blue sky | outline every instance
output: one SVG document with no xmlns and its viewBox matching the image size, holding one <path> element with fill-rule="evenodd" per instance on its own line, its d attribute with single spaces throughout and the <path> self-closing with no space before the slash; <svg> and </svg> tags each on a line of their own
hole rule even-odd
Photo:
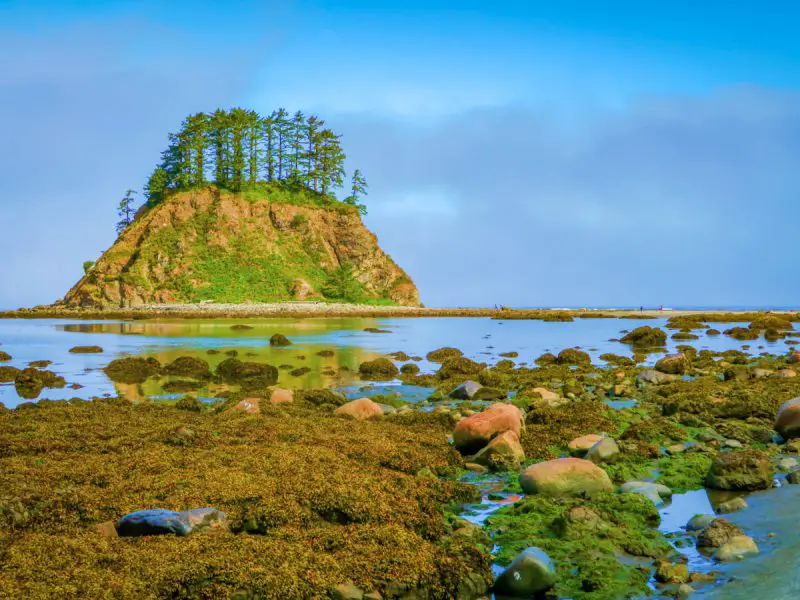
<svg viewBox="0 0 800 600">
<path fill-rule="evenodd" d="M 661 7 L 639 2 L 305 1 L 204 3 L 200 2 L 0 2 L 0 299 L 0 308 L 53 302 L 80 276 L 82 261 L 95 258 L 114 241 L 115 203 L 127 187 L 140 188 L 165 144 L 167 134 L 189 113 L 240 104 L 266 113 L 279 106 L 318 113 L 343 134 L 350 165 L 362 168 L 371 185 L 368 222 L 387 251 L 416 279 L 426 304 L 434 306 L 513 304 L 517 306 L 666 305 L 797 305 L 798 281 L 793 259 L 800 167 L 800 9 L 791 3 L 672 2 Z"/>
</svg>

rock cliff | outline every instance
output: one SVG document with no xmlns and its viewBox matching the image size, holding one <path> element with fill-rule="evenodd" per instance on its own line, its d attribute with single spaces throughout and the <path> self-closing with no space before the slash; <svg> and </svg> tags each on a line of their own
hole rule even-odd
<svg viewBox="0 0 800 600">
<path fill-rule="evenodd" d="M 237 303 L 332 298 L 340 300 L 392 303 L 409 306 L 419 306 L 418 290 L 410 278 L 378 245 L 376 236 L 365 227 L 356 208 L 341 203 L 319 206 L 284 191 L 257 199 L 248 196 L 224 192 L 210 186 L 201 190 L 179 192 L 169 196 L 152 208 L 142 208 L 134 221 L 65 297 L 67 306 L 127 308 L 149 304 L 213 302 Z"/>
</svg>

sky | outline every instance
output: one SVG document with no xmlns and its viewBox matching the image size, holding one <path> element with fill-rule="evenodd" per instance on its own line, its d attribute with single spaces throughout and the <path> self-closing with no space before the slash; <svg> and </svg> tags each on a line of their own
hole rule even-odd
<svg viewBox="0 0 800 600">
<path fill-rule="evenodd" d="M 384 248 L 414 279 L 427 306 L 799 306 L 796 250 L 800 163 L 800 5 L 789 1 L 751 2 L 531 1 L 356 0 L 253 2 L 66 2 L 0 0 L 0 309 L 49 303 L 63 296 L 82 274 L 82 262 L 95 259 L 115 241 L 116 204 L 127 188 L 141 189 L 168 138 L 187 114 L 240 105 L 266 114 L 278 107 L 318 114 L 342 135 L 349 167 L 362 169 L 370 185 L 367 222 Z"/>
</svg>

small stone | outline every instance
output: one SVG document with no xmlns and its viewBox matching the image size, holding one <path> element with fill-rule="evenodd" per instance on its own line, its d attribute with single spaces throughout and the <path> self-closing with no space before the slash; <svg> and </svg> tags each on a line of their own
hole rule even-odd
<svg viewBox="0 0 800 600">
<path fill-rule="evenodd" d="M 716 517 L 712 515 L 699 514 L 694 516 L 685 524 L 685 529 L 690 532 L 695 532 L 704 530 L 710 526 L 716 518 Z"/>
<path fill-rule="evenodd" d="M 687 450 L 686 445 L 681 443 L 682 444 L 676 444 L 666 447 L 667 454 L 671 456 L 683 453 Z"/>
<path fill-rule="evenodd" d="M 689 585 L 683 582 L 678 588 L 676 596 L 679 600 L 684 600 L 688 598 L 693 594 L 695 590 Z"/>
<path fill-rule="evenodd" d="M 482 386 L 477 382 L 471 380 L 467 380 L 454 389 L 449 395 L 451 398 L 463 400 L 472 399 Z"/>
<path fill-rule="evenodd" d="M 201 508 L 181 512 L 177 512 L 160 509 L 151 509 L 133 512 L 121 518 L 115 527 L 120 537 L 135 537 L 139 536 L 172 534 L 180 536 L 185 536 L 194 532 L 222 528 L 226 523 L 226 514 L 213 508 Z"/>
<path fill-rule="evenodd" d="M 275 404 L 291 403 L 294 399 L 294 395 L 292 391 L 287 389 L 281 388 L 277 388 L 272 391 L 270 398 L 270 403 Z"/>
<path fill-rule="evenodd" d="M 465 464 L 465 468 L 470 471 L 478 473 L 484 473 L 488 471 L 488 468 L 482 465 L 475 463 L 470 462 Z"/>
<path fill-rule="evenodd" d="M 641 495 L 649 499 L 656 507 L 660 507 L 664 505 L 664 500 L 672 497 L 672 491 L 666 486 L 649 482 L 637 482 L 627 482 L 619 488 L 619 493 L 624 494 L 632 493 Z"/>
<path fill-rule="evenodd" d="M 232 407 L 231 411 L 232 410 L 236 412 L 243 412 L 249 414 L 260 414 L 260 403 L 261 399 L 256 397 L 249 397 L 242 400 Z"/>
<path fill-rule="evenodd" d="M 786 457 L 779 461 L 777 466 L 779 471 L 792 471 L 798 464 L 797 459 L 790 457 Z"/>
<path fill-rule="evenodd" d="M 800 469 L 797 470 L 794 470 L 787 474 L 786 479 L 788 483 L 793 484 L 800 484 Z"/>
<path fill-rule="evenodd" d="M 658 563 L 655 576 L 657 581 L 664 583 L 669 583 L 678 584 L 687 582 L 689 579 L 689 573 L 687 565 L 682 563 L 674 564 L 666 560 L 663 560 Z"/>
<path fill-rule="evenodd" d="M 357 420 L 363 420 L 383 416 L 383 411 L 379 405 L 368 398 L 365 397 L 348 402 L 334 410 L 334 414 L 347 415 Z"/>
</svg>

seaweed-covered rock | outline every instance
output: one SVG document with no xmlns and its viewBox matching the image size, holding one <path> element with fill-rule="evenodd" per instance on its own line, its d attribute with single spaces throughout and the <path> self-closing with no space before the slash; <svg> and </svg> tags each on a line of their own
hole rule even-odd
<svg viewBox="0 0 800 600">
<path fill-rule="evenodd" d="M 495 471 L 499 471 L 518 468 L 525 458 L 525 453 L 520 443 L 518 435 L 513 431 L 509 430 L 500 434 L 491 440 L 488 445 L 483 448 L 473 457 L 472 462 L 481 465 L 486 466 Z"/>
<path fill-rule="evenodd" d="M 287 346 L 292 345 L 292 342 L 285 336 L 281 334 L 277 333 L 272 335 L 269 341 L 270 345 L 274 347 L 283 347 Z"/>
<path fill-rule="evenodd" d="M 534 361 L 534 362 L 541 367 L 545 367 L 549 365 L 554 365 L 558 359 L 556 355 L 551 352 L 546 352 Z"/>
<path fill-rule="evenodd" d="M 359 367 L 359 372 L 362 378 L 376 380 L 387 380 L 395 378 L 400 373 L 395 364 L 389 359 L 381 357 L 370 361 L 363 362 Z"/>
<path fill-rule="evenodd" d="M 615 366 L 624 367 L 632 367 L 636 364 L 631 358 L 610 353 L 603 353 L 599 358 L 607 363 Z"/>
<path fill-rule="evenodd" d="M 407 363 L 400 368 L 400 372 L 405 375 L 417 375 L 420 371 L 420 367 L 414 363 Z"/>
<path fill-rule="evenodd" d="M 706 479 L 706 486 L 714 489 L 725 490 L 737 490 L 748 491 L 766 489 L 772 487 L 775 470 L 769 455 L 764 452 L 753 450 L 724 452 L 719 454 L 712 464 Z"/>
<path fill-rule="evenodd" d="M 800 396 L 787 401 L 781 406 L 778 412 L 775 423 L 775 429 L 784 439 L 788 439 L 800 437 Z"/>
<path fill-rule="evenodd" d="M 346 403 L 334 410 L 334 414 L 346 415 L 358 420 L 363 420 L 382 416 L 384 413 L 380 405 L 368 398 L 364 397 Z"/>
<path fill-rule="evenodd" d="M 568 365 L 586 365 L 591 364 L 591 358 L 588 353 L 585 352 L 576 348 L 570 348 L 560 351 L 556 359 L 557 364 Z"/>
<path fill-rule="evenodd" d="M 214 508 L 202 508 L 178 512 L 159 509 L 151 509 L 134 512 L 122 517 L 116 527 L 118 534 L 123 537 L 133 537 L 155 535 L 166 535 L 170 534 L 183 536 L 210 529 L 218 529 L 226 527 L 226 514 Z"/>
<path fill-rule="evenodd" d="M 662 330 L 658 328 L 647 326 L 642 326 L 631 331 L 623 337 L 620 341 L 629 344 L 638 348 L 647 348 L 665 346 L 668 335 Z"/>
<path fill-rule="evenodd" d="M 672 354 L 660 359 L 655 365 L 655 369 L 659 372 L 674 375 L 678 375 L 686 373 L 689 368 L 689 361 L 685 355 L 681 354 Z"/>
<path fill-rule="evenodd" d="M 303 389 L 295 391 L 295 396 L 299 402 L 305 402 L 318 407 L 326 405 L 333 406 L 340 406 L 348 401 L 346 397 L 329 389 Z"/>
<path fill-rule="evenodd" d="M 50 371 L 38 370 L 32 367 L 28 367 L 18 372 L 15 381 L 15 386 L 17 394 L 23 398 L 28 399 L 34 399 L 38 397 L 44 388 L 63 388 L 66 384 L 65 379 Z"/>
<path fill-rule="evenodd" d="M 163 367 L 163 373 L 172 376 L 186 377 L 194 379 L 203 380 L 210 379 L 212 375 L 208 363 L 201 359 L 189 356 L 182 356 L 169 363 Z"/>
<path fill-rule="evenodd" d="M 487 365 L 475 362 L 468 358 L 463 357 L 451 358 L 445 359 L 436 374 L 437 378 L 444 380 L 459 376 L 474 376 L 480 373 Z"/>
<path fill-rule="evenodd" d="M 77 346 L 73 347 L 68 351 L 71 353 L 87 354 L 88 353 L 101 353 L 104 351 L 102 347 L 94 345 L 88 346 Z"/>
<path fill-rule="evenodd" d="M 786 361 L 790 364 L 796 364 L 800 363 L 800 351 L 792 351 L 787 357 Z"/>
<path fill-rule="evenodd" d="M 0 383 L 6 383 L 15 381 L 17 376 L 20 372 L 20 370 L 14 367 L 4 366 L 0 366 Z"/>
<path fill-rule="evenodd" d="M 445 347 L 429 352 L 426 356 L 428 361 L 440 363 L 449 358 L 455 358 L 463 356 L 463 352 L 457 348 L 449 347 Z"/>
<path fill-rule="evenodd" d="M 7 362 L 12 360 L 12 356 L 4 351 L 0 351 L 0 362 Z"/>
<path fill-rule="evenodd" d="M 496 594 L 500 596 L 509 596 L 513 598 L 530 598 L 553 587 L 556 582 L 556 569 L 552 561 L 544 551 L 536 547 L 529 547 L 520 554 L 500 575 L 495 582 L 493 588 Z"/>
<path fill-rule="evenodd" d="M 522 427 L 522 414 L 515 405 L 499 403 L 491 406 L 482 412 L 476 413 L 458 422 L 453 433 L 454 445 L 464 453 L 471 454 L 476 452 L 485 446 L 496 436 L 507 431 L 512 431 L 519 437 Z"/>
<path fill-rule="evenodd" d="M 187 395 L 178 400 L 175 405 L 177 409 L 190 411 L 195 412 L 199 412 L 203 411 L 206 407 L 206 405 L 193 396 Z"/>
<path fill-rule="evenodd" d="M 759 330 L 742 327 L 734 327 L 724 331 L 725 335 L 727 335 L 733 338 L 741 341 L 750 340 L 755 340 L 759 338 Z"/>
<path fill-rule="evenodd" d="M 281 388 L 276 388 L 270 393 L 269 399 L 271 404 L 281 404 L 292 403 L 294 400 L 294 394 L 292 390 Z"/>
<path fill-rule="evenodd" d="M 761 331 L 770 330 L 784 331 L 793 329 L 793 325 L 791 319 L 782 315 L 764 315 L 753 320 L 748 326 L 748 328 Z"/>
<path fill-rule="evenodd" d="M 104 369 L 105 374 L 115 383 L 132 384 L 137 384 L 142 383 L 150 377 L 160 373 L 161 366 L 157 359 L 151 357 L 147 358 L 137 357 L 127 357 L 111 361 Z"/>
<path fill-rule="evenodd" d="M 217 366 L 216 373 L 219 378 L 226 383 L 240 385 L 243 390 L 251 390 L 259 388 L 263 388 L 276 384 L 278 377 L 278 370 L 274 367 L 267 364 L 243 361 L 232 357 L 223 361 Z"/>
<path fill-rule="evenodd" d="M 519 481 L 524 492 L 528 494 L 541 494 L 552 497 L 569 496 L 590 496 L 596 493 L 613 490 L 613 486 L 608 474 L 602 469 L 590 461 L 578 458 L 560 458 L 531 465 L 520 474 Z"/>
<path fill-rule="evenodd" d="M 715 548 L 719 548 L 737 536 L 743 535 L 743 531 L 738 526 L 724 518 L 716 518 L 706 527 L 702 529 L 698 535 L 696 543 L 698 547 Z"/>
</svg>

